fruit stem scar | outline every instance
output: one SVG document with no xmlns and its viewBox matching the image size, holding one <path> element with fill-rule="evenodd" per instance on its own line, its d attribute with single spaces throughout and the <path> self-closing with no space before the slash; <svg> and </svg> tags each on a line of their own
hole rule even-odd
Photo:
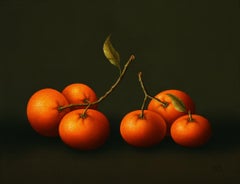
<svg viewBox="0 0 240 184">
<path fill-rule="evenodd" d="M 85 119 L 87 116 L 86 112 L 85 114 L 81 113 L 83 114 L 80 114 L 80 118 Z"/>
<path fill-rule="evenodd" d="M 151 99 L 153 99 L 157 101 L 165 108 L 170 104 L 167 102 L 162 101 L 159 99 L 155 97 L 151 97 Z"/>
<path fill-rule="evenodd" d="M 99 103 L 109 96 L 112 92 L 117 86 L 121 81 L 127 70 L 130 63 L 134 60 L 135 60 L 135 56 L 133 55 L 132 54 L 124 66 L 123 70 L 121 71 L 119 76 L 115 82 L 106 93 L 102 96 L 96 101 L 89 103 L 89 102 L 77 104 L 71 104 L 64 106 L 62 106 L 58 107 L 58 110 L 61 111 L 67 108 L 82 106 L 89 106 L 94 105 Z M 88 109 L 87 107 L 86 109 Z"/>
<path fill-rule="evenodd" d="M 142 119 L 146 118 L 144 116 L 144 111 L 143 109 L 140 115 L 139 113 L 139 118 Z"/>
</svg>

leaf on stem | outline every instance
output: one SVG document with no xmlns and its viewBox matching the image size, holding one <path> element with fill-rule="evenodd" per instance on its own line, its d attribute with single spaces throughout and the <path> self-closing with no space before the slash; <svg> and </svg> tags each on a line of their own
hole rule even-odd
<svg viewBox="0 0 240 184">
<path fill-rule="evenodd" d="M 172 103 L 175 109 L 180 112 L 186 112 L 186 107 L 182 100 L 177 97 L 176 96 L 169 93 L 170 94 L 166 94 L 171 98 L 172 102 Z"/>
<path fill-rule="evenodd" d="M 110 63 L 117 67 L 118 67 L 118 68 L 121 72 L 120 60 L 120 56 L 119 54 L 115 49 L 112 44 L 110 39 L 111 35 L 109 35 L 105 41 L 103 45 L 103 49 L 105 57 L 108 59 Z"/>
</svg>

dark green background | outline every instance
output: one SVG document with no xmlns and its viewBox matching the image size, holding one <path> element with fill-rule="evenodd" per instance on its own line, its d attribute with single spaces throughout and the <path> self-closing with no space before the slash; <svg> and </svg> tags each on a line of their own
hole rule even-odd
<svg viewBox="0 0 240 184">
<path fill-rule="evenodd" d="M 0 0 L 0 82 L 1 86 L 0 95 L 0 125 L 1 135 L 0 184 L 17 183 L 71 183 L 75 182 L 82 183 L 183 183 L 239 183 L 240 163 L 239 133 L 240 127 L 240 64 L 239 60 L 240 38 L 239 20 L 240 6 L 239 1 L 228 0 L 196 1 L 159 0 L 137 1 L 112 0 L 106 1 L 55 1 L 37 0 L 33 1 L 21 0 Z M 99 105 L 99 109 L 111 120 L 111 137 L 101 149 L 91 152 L 76 151 L 68 148 L 58 139 L 52 139 L 41 137 L 34 132 L 28 123 L 25 112 L 27 101 L 34 92 L 45 87 L 50 87 L 61 90 L 67 85 L 76 82 L 85 83 L 92 87 L 99 96 L 103 95 L 118 77 L 118 70 L 105 59 L 102 49 L 102 45 L 105 39 L 111 32 L 112 42 L 121 55 L 121 62 L 123 66 L 131 54 L 135 55 L 136 59 L 130 66 L 123 80 L 114 92 L 104 101 Z M 211 122 L 214 134 L 209 144 L 202 148 L 194 149 L 183 148 L 175 144 L 169 139 L 164 140 L 159 146 L 151 149 L 140 149 L 132 148 L 123 141 L 119 134 L 119 125 L 122 117 L 128 112 L 140 108 L 143 99 L 143 95 L 136 76 L 139 71 L 143 71 L 143 78 L 149 92 L 154 95 L 162 90 L 175 88 L 188 92 L 195 102 L 197 107 L 197 113 L 207 117 Z"/>
</svg>

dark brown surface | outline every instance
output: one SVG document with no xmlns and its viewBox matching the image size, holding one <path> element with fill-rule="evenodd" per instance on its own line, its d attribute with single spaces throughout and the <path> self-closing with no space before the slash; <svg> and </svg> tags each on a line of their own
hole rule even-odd
<svg viewBox="0 0 240 184">
<path fill-rule="evenodd" d="M 214 135 L 208 144 L 201 148 L 191 149 L 178 146 L 171 139 L 167 138 L 160 144 L 156 147 L 149 149 L 134 148 L 126 144 L 121 138 L 119 134 L 118 126 L 112 126 L 112 135 L 106 144 L 100 149 L 88 152 L 82 151 L 77 151 L 69 148 L 62 143 L 59 138 L 45 138 L 38 135 L 27 125 L 13 124 L 17 122 L 9 122 L 8 126 L 1 126 L 1 130 L 8 130 L 8 132 L 2 132 L 1 147 L 1 183 L 19 183 L 19 181 L 26 183 L 71 183 L 75 182 L 84 183 L 164 183 L 216 183 L 220 184 L 231 183 L 237 183 L 239 180 L 240 161 L 239 136 L 238 131 L 240 127 L 238 122 L 230 119 L 216 122 L 213 127 Z M 120 119 L 111 119 L 111 123 L 119 124 Z M 226 126 L 226 122 L 231 123 L 231 127 Z"/>
<path fill-rule="evenodd" d="M 25 183 L 133 183 L 139 184 L 144 183 L 204 183 L 231 184 L 239 183 L 240 163 L 239 131 L 240 127 L 240 100 L 239 31 L 239 2 L 234 0 L 224 1 L 120 1 L 114 0 L 93 2 L 89 1 L 55 1 L 0 0 L 0 7 L 0 88 L 0 141 L 1 145 L 0 154 L 0 184 Z M 104 101 L 99 105 L 99 109 L 111 120 L 111 136 L 107 143 L 99 150 L 87 152 L 73 150 L 64 145 L 59 139 L 50 139 L 39 136 L 32 130 L 26 118 L 26 105 L 29 98 L 34 92 L 42 88 L 49 87 L 61 90 L 70 83 L 81 82 L 88 84 L 101 96 L 110 87 L 117 77 L 119 71 L 107 62 L 103 55 L 102 44 L 108 33 L 112 33 L 112 43 L 120 53 L 122 66 L 131 54 L 135 54 L 137 60 L 132 63 L 123 80 L 115 91 Z M 188 92 L 195 102 L 197 107 L 197 113 L 207 117 L 213 126 L 213 136 L 208 145 L 202 148 L 192 149 L 184 148 L 175 144 L 169 139 L 165 139 L 159 146 L 149 149 L 137 149 L 126 144 L 121 138 L 119 132 L 119 125 L 122 117 L 130 111 L 140 108 L 144 96 L 136 77 L 139 71 L 143 71 L 143 79 L 149 92 L 153 95 L 164 89 L 175 88 Z"/>
</svg>

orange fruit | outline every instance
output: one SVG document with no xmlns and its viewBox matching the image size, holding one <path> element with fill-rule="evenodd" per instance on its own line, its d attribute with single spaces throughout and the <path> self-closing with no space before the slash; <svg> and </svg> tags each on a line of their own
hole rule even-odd
<svg viewBox="0 0 240 184">
<path fill-rule="evenodd" d="M 161 92 L 156 95 L 155 98 L 156 98 L 163 102 L 166 105 L 161 104 L 161 103 L 154 99 L 152 99 L 148 105 L 147 109 L 158 113 L 164 118 L 167 124 L 167 135 L 170 135 L 170 128 L 173 122 L 179 117 L 186 114 L 190 110 L 191 112 L 195 112 L 195 105 L 193 101 L 190 96 L 186 93 L 180 90 L 173 89 L 169 89 Z"/>
<path fill-rule="evenodd" d="M 88 86 L 88 85 L 81 83 L 74 83 L 67 86 L 63 89 L 62 93 L 66 98 L 68 100 L 70 104 L 81 104 L 90 102 L 91 103 L 97 101 L 97 96 L 93 89 Z M 75 109 L 84 108 L 87 106 L 75 106 L 75 107 L 71 109 Z M 96 109 L 97 107 L 96 103 L 95 105 L 90 106 L 90 108 Z"/>
<path fill-rule="evenodd" d="M 165 136 L 166 134 L 166 124 L 164 119 L 158 114 L 152 111 L 146 110 L 144 110 L 144 114 L 142 118 L 141 115 L 142 111 L 140 110 L 135 110 L 125 115 L 122 120 L 120 126 L 120 133 L 123 139 L 129 144 L 133 146 L 140 147 L 148 147 L 153 146 L 161 142 Z"/>
<path fill-rule="evenodd" d="M 49 88 L 45 88 L 38 91 L 33 94 L 30 98 L 27 104 L 27 117 L 29 121 L 30 124 L 35 131 L 44 136 L 58 136 L 58 126 L 62 117 L 70 110 L 68 109 L 67 109 L 59 111 L 58 108 L 62 106 L 68 105 L 68 102 L 62 93 L 54 89 Z"/>
<path fill-rule="evenodd" d="M 204 117 L 200 115 L 194 114 L 193 114 L 190 120 L 189 115 L 185 115 L 180 117 L 176 120 L 174 122 L 171 127 L 171 136 L 172 138 L 177 144 L 188 147 L 198 147 L 203 145 L 207 143 L 210 138 L 212 133 L 210 124 L 208 120 Z"/>
<path fill-rule="evenodd" d="M 88 109 L 86 112 L 85 116 L 83 116 L 84 109 L 78 109 L 72 111 L 64 116 L 61 121 L 59 127 L 59 133 L 60 137 L 65 144 L 72 148 L 80 150 L 89 150 L 96 149 L 103 145 L 106 141 L 109 136 L 110 132 L 110 127 L 109 122 L 105 115 L 98 111 L 93 109 Z"/>
</svg>

